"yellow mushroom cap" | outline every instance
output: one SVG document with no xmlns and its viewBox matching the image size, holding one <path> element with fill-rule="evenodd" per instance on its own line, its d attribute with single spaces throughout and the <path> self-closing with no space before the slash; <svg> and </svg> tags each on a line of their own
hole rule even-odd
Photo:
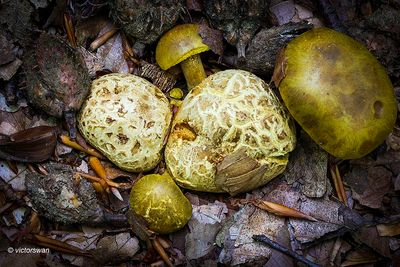
<svg viewBox="0 0 400 267">
<path fill-rule="evenodd" d="M 207 45 L 203 43 L 201 36 L 198 34 L 199 26 L 196 24 L 183 24 L 176 26 L 164 34 L 161 38 L 157 45 L 156 50 L 156 60 L 159 66 L 164 70 L 166 70 L 175 65 L 194 55 L 201 53 L 210 49 Z"/>
</svg>

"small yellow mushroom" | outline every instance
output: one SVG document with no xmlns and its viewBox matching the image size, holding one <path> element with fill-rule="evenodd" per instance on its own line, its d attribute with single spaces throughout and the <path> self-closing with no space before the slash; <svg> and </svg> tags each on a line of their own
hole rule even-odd
<svg viewBox="0 0 400 267">
<path fill-rule="evenodd" d="M 176 26 L 163 35 L 157 45 L 156 50 L 156 60 L 159 66 L 164 70 L 166 70 L 180 63 L 183 72 L 189 89 L 194 87 L 207 77 L 202 64 L 201 59 L 199 54 L 210 49 L 207 45 L 203 43 L 201 36 L 198 34 L 199 26 L 196 24 L 183 24 Z"/>
</svg>

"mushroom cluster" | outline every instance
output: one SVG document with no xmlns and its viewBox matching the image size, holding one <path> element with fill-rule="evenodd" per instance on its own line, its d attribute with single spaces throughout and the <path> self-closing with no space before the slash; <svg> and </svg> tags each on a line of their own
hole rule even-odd
<svg viewBox="0 0 400 267">
<path fill-rule="evenodd" d="M 275 95 L 265 82 L 256 76 L 248 72 L 240 70 L 225 70 L 212 75 L 207 78 L 190 92 L 184 100 L 173 122 L 171 133 L 165 151 L 165 158 L 168 169 L 177 183 L 185 188 L 209 192 L 228 192 L 232 194 L 251 190 L 264 184 L 284 171 L 288 160 L 288 153 L 294 149 L 295 143 L 295 135 L 290 118 Z"/>
<path fill-rule="evenodd" d="M 155 86 L 146 80 L 135 75 L 114 73 L 102 76 L 93 82 L 89 96 L 82 107 L 78 117 L 78 126 L 83 136 L 95 147 L 114 163 L 122 169 L 135 172 L 147 171 L 155 167 L 161 159 L 161 152 L 164 140 L 167 136 L 172 115 L 168 101 L 164 94 Z"/>
</svg>

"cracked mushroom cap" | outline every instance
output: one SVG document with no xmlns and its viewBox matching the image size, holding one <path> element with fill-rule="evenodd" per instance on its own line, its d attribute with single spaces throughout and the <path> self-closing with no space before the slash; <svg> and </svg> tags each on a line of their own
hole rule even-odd
<svg viewBox="0 0 400 267">
<path fill-rule="evenodd" d="M 127 74 L 113 73 L 101 77 L 93 81 L 90 94 L 83 106 L 78 117 L 78 126 L 85 139 L 105 155 L 111 161 L 119 167 L 128 171 L 139 172 L 149 170 L 155 167 L 161 159 L 161 153 L 164 139 L 166 138 L 172 115 L 168 101 L 161 90 L 146 80 L 135 75 Z"/>
<path fill-rule="evenodd" d="M 163 70 L 167 70 L 171 67 L 176 65 L 188 58 L 192 56 L 209 50 L 209 47 L 205 44 L 204 44 L 202 39 L 198 32 L 199 28 L 198 24 L 184 24 L 176 26 L 164 34 L 159 41 L 156 48 L 156 60 L 158 64 Z"/>
<path fill-rule="evenodd" d="M 251 190 L 264 184 L 284 171 L 288 160 L 288 153 L 295 148 L 295 133 L 289 116 L 275 95 L 265 82 L 256 76 L 248 72 L 240 70 L 225 70 L 212 75 L 207 78 L 190 92 L 183 102 L 173 122 L 172 129 L 165 151 L 165 158 L 168 170 L 179 185 L 186 188 L 200 191 L 213 192 L 227 192 L 234 194 Z"/>
</svg>

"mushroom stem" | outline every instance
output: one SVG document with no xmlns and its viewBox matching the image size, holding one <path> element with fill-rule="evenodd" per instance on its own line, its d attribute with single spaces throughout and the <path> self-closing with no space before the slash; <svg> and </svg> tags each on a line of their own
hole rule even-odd
<svg viewBox="0 0 400 267">
<path fill-rule="evenodd" d="M 199 84 L 200 82 L 206 78 L 205 70 L 204 70 L 202 62 L 199 53 L 188 58 L 180 63 L 180 65 L 184 74 L 185 78 L 187 82 L 188 89 L 190 90 Z"/>
</svg>

